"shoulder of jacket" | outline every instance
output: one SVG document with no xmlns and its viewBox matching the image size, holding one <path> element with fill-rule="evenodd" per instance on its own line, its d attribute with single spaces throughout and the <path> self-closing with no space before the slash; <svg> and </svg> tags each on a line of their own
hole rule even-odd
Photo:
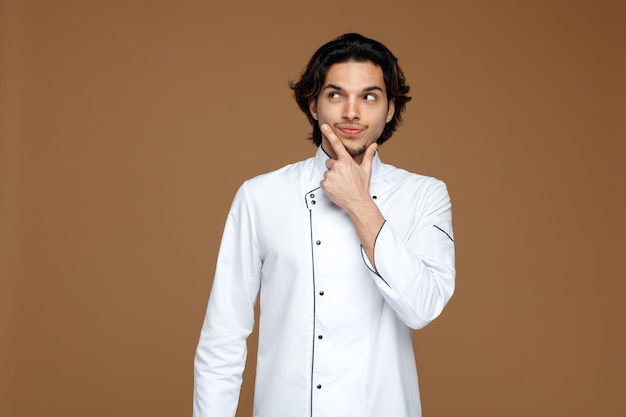
<svg viewBox="0 0 626 417">
<path fill-rule="evenodd" d="M 289 164 L 275 170 L 260 174 L 248 179 L 244 182 L 244 186 L 250 190 L 275 186 L 284 185 L 291 180 L 297 180 L 299 176 L 311 169 L 313 169 L 313 157 L 305 160 L 300 161 Z"/>
<path fill-rule="evenodd" d="M 382 174 L 391 178 L 395 181 L 404 182 L 421 186 L 432 187 L 436 188 L 446 186 L 443 180 L 436 177 L 421 174 L 409 171 L 408 170 L 387 164 L 382 164 Z"/>
</svg>

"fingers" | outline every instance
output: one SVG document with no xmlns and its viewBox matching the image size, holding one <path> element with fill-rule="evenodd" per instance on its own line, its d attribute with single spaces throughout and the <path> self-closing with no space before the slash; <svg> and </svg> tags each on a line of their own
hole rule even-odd
<svg viewBox="0 0 626 417">
<path fill-rule="evenodd" d="M 323 124 L 320 128 L 330 144 L 338 159 L 341 158 L 350 157 L 349 153 L 348 153 L 343 144 L 328 124 Z"/>
</svg>

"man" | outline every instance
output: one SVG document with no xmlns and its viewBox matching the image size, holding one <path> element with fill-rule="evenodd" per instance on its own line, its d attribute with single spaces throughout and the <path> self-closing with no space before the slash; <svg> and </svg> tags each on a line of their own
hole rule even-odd
<svg viewBox="0 0 626 417">
<path fill-rule="evenodd" d="M 195 358 L 194 417 L 233 417 L 236 411 L 246 355 L 246 340 L 253 329 L 255 301 L 260 290 L 260 317 L 254 412 L 256 417 L 415 417 L 421 415 L 418 383 L 410 330 L 424 327 L 439 315 L 454 291 L 455 271 L 450 199 L 443 181 L 415 174 L 381 163 L 376 148 L 390 137 L 401 119 L 409 89 L 395 57 L 383 44 L 356 34 L 346 34 L 322 46 L 313 56 L 298 82 L 292 84 L 296 100 L 313 126 L 312 140 L 319 147 L 314 157 L 246 181 L 236 194 L 225 226 L 208 307 Z"/>
</svg>

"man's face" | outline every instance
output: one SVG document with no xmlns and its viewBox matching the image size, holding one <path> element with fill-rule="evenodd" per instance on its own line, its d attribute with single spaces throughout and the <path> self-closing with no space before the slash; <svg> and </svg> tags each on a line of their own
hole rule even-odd
<svg viewBox="0 0 626 417">
<path fill-rule="evenodd" d="M 332 127 L 346 149 L 359 164 L 367 147 L 378 139 L 382 133 L 386 123 L 392 119 L 395 108 L 394 103 L 388 100 L 381 68 L 371 62 L 358 62 L 350 61 L 332 65 L 328 71 L 323 86 L 316 100 L 312 100 L 309 106 L 312 115 L 318 122 L 320 126 L 325 123 Z M 327 139 L 322 137 L 322 147 L 331 157 L 336 158 L 335 154 Z"/>
</svg>

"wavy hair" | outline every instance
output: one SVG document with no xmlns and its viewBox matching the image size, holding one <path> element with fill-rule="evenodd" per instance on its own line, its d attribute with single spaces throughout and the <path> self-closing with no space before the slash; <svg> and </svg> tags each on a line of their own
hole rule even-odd
<svg viewBox="0 0 626 417">
<path fill-rule="evenodd" d="M 288 83 L 293 92 L 296 102 L 314 129 L 309 137 L 317 146 L 321 145 L 322 135 L 319 125 L 310 112 L 309 106 L 310 100 L 316 100 L 323 86 L 329 68 L 334 64 L 352 61 L 359 62 L 371 62 L 380 67 L 382 70 L 388 101 L 394 101 L 395 111 L 392 119 L 386 125 L 381 135 L 376 141 L 380 145 L 390 138 L 402 119 L 401 115 L 411 97 L 407 95 L 410 89 L 406 82 L 404 74 L 398 64 L 398 60 L 385 45 L 375 40 L 367 38 L 357 33 L 346 33 L 323 45 L 314 53 L 298 81 Z"/>
</svg>

